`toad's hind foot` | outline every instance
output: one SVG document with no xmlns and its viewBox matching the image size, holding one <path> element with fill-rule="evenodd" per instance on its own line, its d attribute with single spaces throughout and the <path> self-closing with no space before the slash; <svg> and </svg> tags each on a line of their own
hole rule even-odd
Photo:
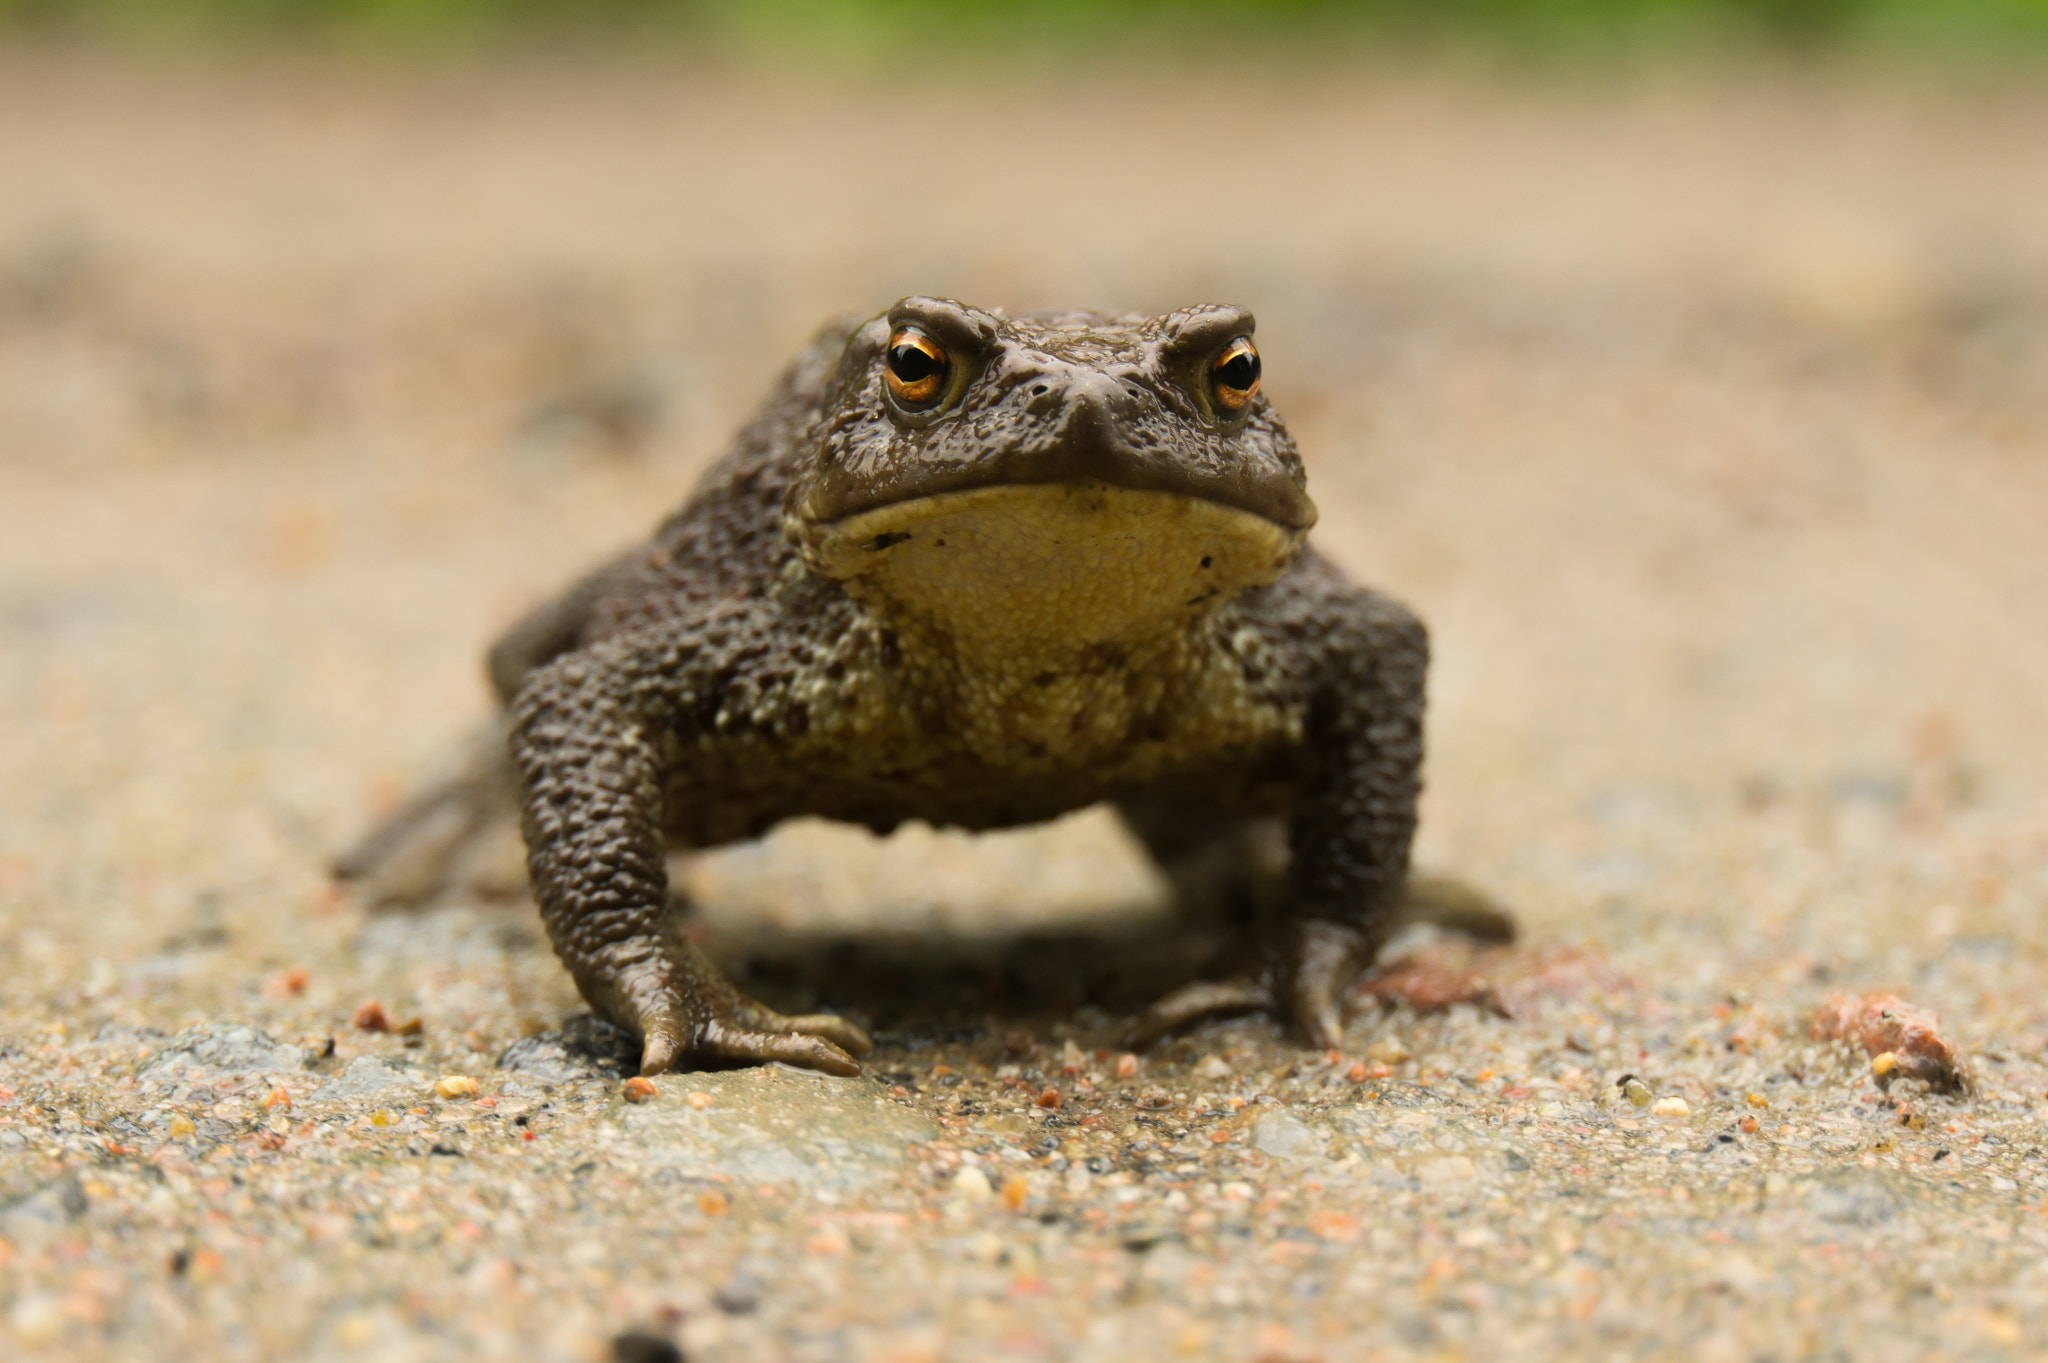
<svg viewBox="0 0 2048 1363">
<path fill-rule="evenodd" d="M 1339 995 L 1350 985 L 1368 951 L 1366 936 L 1353 926 L 1313 918 L 1290 926 L 1260 954 L 1264 963 L 1258 974 L 1217 981 L 1196 982 L 1178 989 L 1148 1008 L 1132 1027 L 1128 1039 L 1133 1046 L 1150 1044 L 1168 1033 L 1206 1016 L 1249 1011 L 1268 1011 L 1285 1016 L 1312 1046 L 1331 1048 L 1341 1045 L 1343 1016 Z"/>
<path fill-rule="evenodd" d="M 1273 991 L 1265 982 L 1247 979 L 1233 979 L 1220 981 L 1197 981 L 1176 989 L 1147 1008 L 1126 1033 L 1125 1043 L 1135 1049 L 1144 1049 L 1169 1034 L 1205 1017 L 1253 1011 L 1276 1011 Z"/>
<path fill-rule="evenodd" d="M 1366 936 L 1356 928 L 1324 919 L 1297 923 L 1254 955 L 1264 963 L 1256 974 L 1188 984 L 1152 1004 L 1126 1034 L 1130 1046 L 1145 1046 L 1204 1017 L 1260 1010 L 1280 1015 L 1295 1026 L 1309 1044 L 1325 1048 L 1341 1046 L 1343 1030 L 1342 996 L 1372 959 Z M 1449 877 L 1412 875 L 1393 919 L 1396 926 L 1424 924 L 1487 942 L 1512 942 L 1518 933 L 1513 916 L 1483 892 Z"/>
<path fill-rule="evenodd" d="M 1510 943 L 1517 939 L 1518 926 L 1511 912 L 1482 890 L 1450 876 L 1411 873 L 1406 880 L 1402 901 L 1397 912 L 1397 925 L 1429 925 L 1483 942 Z"/>
</svg>

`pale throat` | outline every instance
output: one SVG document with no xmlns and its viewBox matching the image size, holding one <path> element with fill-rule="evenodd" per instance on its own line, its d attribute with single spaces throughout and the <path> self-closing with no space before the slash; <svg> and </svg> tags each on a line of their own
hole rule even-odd
<svg viewBox="0 0 2048 1363">
<path fill-rule="evenodd" d="M 1003 486 L 943 494 L 882 507 L 805 530 L 802 548 L 812 569 L 839 582 L 881 622 L 916 633 L 921 646 L 936 646 L 956 667 L 1002 686 L 1005 680 L 1093 675 L 1135 664 L 1189 636 L 1217 607 L 1243 591 L 1276 580 L 1300 550 L 1304 535 L 1249 512 L 1170 492 L 1138 491 L 1085 482 Z"/>
</svg>

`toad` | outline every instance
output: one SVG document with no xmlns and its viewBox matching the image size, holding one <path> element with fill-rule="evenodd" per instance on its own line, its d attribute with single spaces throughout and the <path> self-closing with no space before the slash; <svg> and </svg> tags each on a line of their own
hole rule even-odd
<svg viewBox="0 0 2048 1363">
<path fill-rule="evenodd" d="M 1251 313 L 1207 304 L 1148 318 L 1081 313 L 1020 317 L 915 296 L 868 320 L 828 327 L 798 358 L 688 501 L 643 544 L 598 569 L 509 630 L 487 656 L 501 719 L 459 774 L 411 799 L 336 864 L 340 874 L 371 883 L 404 864 L 415 891 L 432 883 L 505 805 L 517 805 L 533 894 L 556 952 L 595 1011 L 639 1039 L 643 1074 L 698 1064 L 782 1061 L 851 1076 L 870 1039 L 838 1015 L 782 1015 L 741 994 L 685 934 L 666 854 L 756 837 L 786 818 L 821 815 L 886 833 L 908 819 L 981 831 L 1033 823 L 1106 800 L 1169 868 L 1262 822 L 1283 822 L 1288 858 L 1275 903 L 1233 977 L 1177 989 L 1137 1019 L 1147 1038 L 1218 1010 L 1272 1009 L 1318 1048 L 1340 1043 L 1340 995 L 1418 901 L 1407 874 L 1421 775 L 1427 634 L 1408 608 L 1349 579 L 1307 543 L 1317 517 L 1296 445 L 1266 397 Z"/>
</svg>

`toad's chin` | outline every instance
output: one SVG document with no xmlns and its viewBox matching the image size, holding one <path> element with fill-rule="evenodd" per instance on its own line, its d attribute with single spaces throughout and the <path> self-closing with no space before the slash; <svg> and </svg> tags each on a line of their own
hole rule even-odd
<svg viewBox="0 0 2048 1363">
<path fill-rule="evenodd" d="M 986 487 L 907 500 L 802 528 L 798 538 L 810 568 L 842 583 L 858 599 L 938 625 L 964 647 L 998 647 L 1040 639 L 1084 646 L 1134 639 L 1204 613 L 1246 589 L 1272 583 L 1298 554 L 1307 533 L 1225 504 L 1170 492 L 1126 489 L 1088 480 Z"/>
</svg>

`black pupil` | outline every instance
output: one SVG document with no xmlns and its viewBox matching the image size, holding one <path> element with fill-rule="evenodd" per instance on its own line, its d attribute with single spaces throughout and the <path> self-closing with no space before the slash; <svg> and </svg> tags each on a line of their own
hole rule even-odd
<svg viewBox="0 0 2048 1363">
<path fill-rule="evenodd" d="M 1216 368 L 1217 378 L 1222 385 L 1236 390 L 1247 391 L 1257 383 L 1261 372 L 1260 360 L 1254 351 L 1237 351 Z"/>
<path fill-rule="evenodd" d="M 898 380 L 908 385 L 914 385 L 939 373 L 943 366 L 940 358 L 918 345 L 906 343 L 892 347 L 888 353 L 888 364 Z"/>
</svg>

